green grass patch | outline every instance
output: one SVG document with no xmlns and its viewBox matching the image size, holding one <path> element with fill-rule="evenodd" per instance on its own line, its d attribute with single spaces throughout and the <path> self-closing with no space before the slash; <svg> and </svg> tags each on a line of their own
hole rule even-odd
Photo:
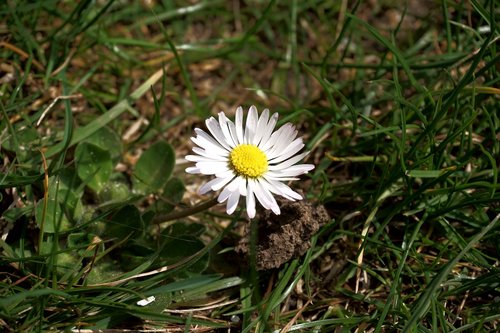
<svg viewBox="0 0 500 333">
<path fill-rule="evenodd" d="M 112 329 L 234 332 L 482 332 L 498 330 L 500 307 L 499 239 L 500 235 L 500 187 L 497 174 L 500 162 L 499 41 L 498 5 L 490 0 L 421 2 L 359 1 L 97 1 L 8 1 L 0 3 L 0 136 L 0 329 L 7 332 L 66 331 Z M 244 205 L 229 217 L 210 195 L 200 196 L 195 190 L 209 178 L 186 174 L 184 156 L 190 153 L 194 128 L 205 128 L 205 119 L 221 110 L 232 116 L 238 105 L 280 112 L 279 124 L 294 122 L 310 152 L 305 161 L 316 165 L 314 170 L 290 185 L 302 191 L 306 202 L 323 206 L 331 217 L 315 235 L 301 235 L 309 247 L 277 269 L 257 270 L 255 252 L 247 259 L 235 250 L 247 235 L 254 252 L 260 224 L 247 221 Z"/>
</svg>

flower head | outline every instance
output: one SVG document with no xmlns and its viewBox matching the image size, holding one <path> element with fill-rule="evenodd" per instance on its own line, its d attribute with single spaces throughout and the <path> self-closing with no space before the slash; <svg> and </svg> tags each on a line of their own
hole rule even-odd
<svg viewBox="0 0 500 333">
<path fill-rule="evenodd" d="M 193 167 L 186 168 L 186 172 L 196 174 L 214 175 L 216 177 L 200 187 L 199 193 L 204 194 L 210 191 L 222 190 L 217 198 L 220 203 L 227 201 L 226 212 L 231 215 L 236 209 L 241 195 L 246 197 L 246 203 L 247 213 L 250 218 L 254 218 L 256 211 L 256 198 L 264 208 L 272 210 L 276 214 L 280 214 L 280 208 L 273 195 L 276 194 L 293 201 L 302 199 L 301 195 L 282 182 L 298 179 L 297 176 L 306 173 L 315 167 L 311 164 L 296 164 L 306 156 L 307 152 L 296 155 L 305 146 L 301 138 L 297 138 L 298 132 L 292 124 L 288 123 L 274 131 L 278 117 L 277 112 L 271 116 L 266 108 L 259 117 L 257 109 L 252 105 L 248 112 L 245 125 L 243 119 L 243 109 L 239 106 L 236 111 L 235 122 L 229 120 L 223 112 L 218 113 L 218 120 L 213 117 L 206 120 L 206 125 L 211 135 L 200 129 L 195 129 L 196 136 L 190 139 L 199 147 L 193 147 L 193 152 L 197 155 L 187 155 L 186 159 L 197 164 Z"/>
</svg>

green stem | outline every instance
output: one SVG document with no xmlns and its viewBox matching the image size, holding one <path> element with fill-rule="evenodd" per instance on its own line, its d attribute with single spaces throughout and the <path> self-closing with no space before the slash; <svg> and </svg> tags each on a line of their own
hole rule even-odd
<svg viewBox="0 0 500 333">
<path fill-rule="evenodd" d="M 260 313 L 263 313 L 264 310 L 262 302 L 262 297 L 259 288 L 258 274 L 257 267 L 258 245 L 259 241 L 258 236 L 259 230 L 258 229 L 259 220 L 255 218 L 249 220 L 250 225 L 249 238 L 249 250 L 248 254 L 249 258 L 249 267 L 250 281 L 253 289 L 252 294 L 254 304 L 257 304 Z"/>
</svg>

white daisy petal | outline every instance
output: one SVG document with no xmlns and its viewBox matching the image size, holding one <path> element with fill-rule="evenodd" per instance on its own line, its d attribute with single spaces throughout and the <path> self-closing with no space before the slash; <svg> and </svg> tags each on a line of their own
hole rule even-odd
<svg viewBox="0 0 500 333">
<path fill-rule="evenodd" d="M 298 180 L 300 179 L 296 177 L 278 176 L 273 175 L 269 174 L 266 174 L 266 178 L 276 180 L 281 182 L 286 181 L 293 181 Z"/>
<path fill-rule="evenodd" d="M 222 169 L 218 171 L 215 175 L 218 178 L 224 178 L 232 176 L 234 177 L 236 176 L 233 170 L 226 168 L 227 169 Z"/>
<path fill-rule="evenodd" d="M 249 218 L 254 218 L 256 214 L 255 200 L 252 183 L 248 182 L 247 190 L 246 201 L 247 214 Z"/>
<path fill-rule="evenodd" d="M 206 183 L 199 188 L 198 193 L 202 195 L 212 190 L 212 191 L 216 191 L 218 190 L 231 181 L 232 179 L 231 177 L 227 177 L 225 178 L 215 178 Z"/>
<path fill-rule="evenodd" d="M 192 140 L 197 138 L 200 142 L 204 143 L 208 143 L 211 145 L 208 145 L 209 147 L 214 146 L 220 149 L 225 150 L 223 146 L 222 146 L 211 136 L 206 132 L 203 130 L 196 128 L 195 127 L 195 132 L 197 136 L 195 138 L 191 138 Z M 207 149 L 204 147 L 203 147 L 203 148 Z"/>
<path fill-rule="evenodd" d="M 237 108 L 235 116 L 235 124 L 236 132 L 239 144 L 243 144 L 244 142 L 243 122 L 243 110 L 241 106 Z"/>
<path fill-rule="evenodd" d="M 196 167 L 189 167 L 185 169 L 186 172 L 192 174 L 198 174 L 200 173 L 200 169 Z"/>
<path fill-rule="evenodd" d="M 249 182 L 251 185 L 253 191 L 258 200 L 265 209 L 271 209 L 272 203 L 259 187 L 258 183 L 254 180 L 250 178 Z"/>
<path fill-rule="evenodd" d="M 213 191 L 217 191 L 219 190 L 232 180 L 235 177 L 231 176 L 228 176 L 230 177 L 220 178 L 214 178 L 219 181 L 218 182 L 214 182 L 211 187 L 212 192 Z"/>
<path fill-rule="evenodd" d="M 265 176 L 279 177 L 277 178 L 284 177 L 294 177 L 306 173 L 314 168 L 314 165 L 308 164 L 299 164 L 301 165 L 296 165 L 289 167 L 285 169 L 273 171 L 268 171 Z"/>
<path fill-rule="evenodd" d="M 228 124 L 231 135 L 232 136 L 234 141 L 237 145 L 241 144 L 241 143 L 238 138 L 237 133 L 236 127 L 234 123 L 233 122 L 229 122 Z"/>
<path fill-rule="evenodd" d="M 239 200 L 240 196 L 239 192 L 235 191 L 231 193 L 227 201 L 226 212 L 230 215 L 236 210 Z"/>
<path fill-rule="evenodd" d="M 297 163 L 303 159 L 308 153 L 309 152 L 305 152 L 290 158 L 287 160 L 278 164 L 269 166 L 269 170 L 282 170 L 287 168 Z"/>
<path fill-rule="evenodd" d="M 292 143 L 296 136 L 297 136 L 298 132 L 292 124 L 286 124 L 282 127 L 283 131 L 276 137 L 274 142 L 270 140 L 272 147 L 266 152 L 271 155 L 277 153 L 282 152 Z"/>
<path fill-rule="evenodd" d="M 271 209 L 276 215 L 280 215 L 280 210 L 279 206 L 269 190 L 264 186 L 262 182 L 264 180 L 259 180 L 261 181 L 255 181 L 256 185 L 254 188 L 254 192 L 257 198 L 262 205 L 267 209 Z"/>
<path fill-rule="evenodd" d="M 259 118 L 256 127 L 256 132 L 254 137 L 252 143 L 253 144 L 258 146 L 261 140 L 264 133 L 264 130 L 268 123 L 269 119 L 269 110 L 265 109 Z"/>
<path fill-rule="evenodd" d="M 208 175 L 216 175 L 217 177 L 220 175 L 224 175 L 227 173 L 235 174 L 234 173 L 229 167 L 226 162 L 210 161 L 200 161 L 198 162 L 197 162 L 196 166 L 200 173 Z"/>
<path fill-rule="evenodd" d="M 232 141 L 236 144 L 234 145 L 238 145 L 240 144 L 237 133 L 235 124 L 231 120 L 227 118 L 223 112 L 219 113 L 222 114 L 224 118 L 225 116 L 227 127 L 228 125 L 229 133 L 230 134 Z"/>
<path fill-rule="evenodd" d="M 185 159 L 192 162 L 210 162 L 217 161 L 227 163 L 227 159 L 211 158 L 203 156 L 195 155 L 187 155 L 186 157 L 185 155 Z"/>
<path fill-rule="evenodd" d="M 217 199 L 218 202 L 221 203 L 222 203 L 228 199 L 229 197 L 233 192 L 230 191 L 227 186 L 220 192 L 220 193 Z"/>
<path fill-rule="evenodd" d="M 298 193 L 294 191 L 288 186 L 287 185 L 282 183 L 282 182 L 271 179 L 265 178 L 265 181 L 261 181 L 261 182 L 265 186 L 272 192 L 276 194 L 278 194 L 292 201 L 299 200 L 303 200 L 302 196 Z"/>
<path fill-rule="evenodd" d="M 224 168 L 224 170 L 227 166 L 227 162 L 223 161 L 212 160 L 210 161 L 205 161 L 197 162 L 196 165 L 198 168 L 203 169 L 214 169 L 214 172 L 218 172 L 221 168 Z"/>
<path fill-rule="evenodd" d="M 240 195 L 245 196 L 247 195 L 247 180 L 245 178 L 239 177 L 240 178 L 239 187 L 239 191 Z"/>
<path fill-rule="evenodd" d="M 193 147 L 192 149 L 194 153 L 198 154 L 198 155 L 202 156 L 216 160 L 224 161 L 228 161 L 228 157 L 223 155 L 218 155 L 216 152 L 212 151 L 210 153 L 203 149 L 198 147 Z M 225 149 L 224 152 L 227 152 Z"/>
<path fill-rule="evenodd" d="M 262 137 L 261 142 L 260 140 L 259 146 L 260 148 L 264 146 L 268 141 L 269 140 L 276 125 L 279 116 L 278 113 L 274 113 L 268 123 L 263 130 Z"/>
<path fill-rule="evenodd" d="M 253 138 L 254 138 L 257 126 L 258 115 L 255 106 L 251 106 L 248 113 L 246 123 L 245 129 L 244 142 L 248 144 L 252 144 L 253 142 Z"/>
<path fill-rule="evenodd" d="M 279 195 L 291 201 L 299 200 L 303 197 L 282 182 L 292 180 L 298 180 L 297 176 L 306 173 L 315 167 L 311 164 L 298 164 L 308 153 L 297 154 L 305 146 L 301 138 L 296 138 L 298 132 L 292 124 L 288 123 L 275 130 L 278 118 L 278 113 L 269 116 L 269 110 L 265 109 L 260 116 L 255 107 L 250 106 L 244 125 L 243 109 L 239 106 L 236 111 L 235 122 L 229 120 L 223 112 L 218 113 L 218 120 L 212 117 L 205 121 L 209 133 L 199 129 L 195 129 L 196 136 L 190 139 L 198 146 L 193 148 L 193 154 L 187 155 L 185 159 L 196 164 L 186 169 L 187 173 L 211 175 L 215 177 L 200 187 L 198 191 L 203 194 L 213 191 L 220 191 L 217 200 L 221 203 L 226 202 L 226 212 L 231 215 L 236 209 L 242 196 L 246 197 L 246 210 L 249 218 L 254 218 L 256 214 L 256 200 L 263 208 L 271 210 L 276 214 L 280 214 L 280 208 L 274 196 Z"/>
<path fill-rule="evenodd" d="M 191 139 L 194 143 L 200 147 L 205 149 L 205 151 L 210 152 L 216 153 L 217 155 L 224 156 L 228 156 L 230 152 L 223 147 L 215 140 L 202 130 L 198 130 L 197 133 L 197 137 L 192 137 Z"/>
<path fill-rule="evenodd" d="M 186 155 L 185 158 L 188 161 L 194 162 L 205 161 L 211 161 L 213 160 L 206 157 L 195 155 Z"/>
<path fill-rule="evenodd" d="M 232 148 L 233 148 L 237 145 L 233 139 L 232 135 L 230 133 L 228 126 L 228 120 L 224 113 L 221 112 L 218 114 L 219 118 L 219 124 L 226 141 L 228 145 Z"/>
<path fill-rule="evenodd" d="M 213 117 L 210 118 L 206 120 L 206 125 L 210 132 L 217 141 L 223 147 L 228 150 L 231 150 L 231 148 L 227 141 L 227 140 L 222 130 L 218 121 Z"/>
<path fill-rule="evenodd" d="M 295 140 L 282 152 L 277 152 L 273 154 L 269 153 L 268 155 L 269 161 L 270 163 L 275 164 L 285 160 L 289 158 L 298 152 L 305 146 L 301 138 L 299 138 Z"/>
<path fill-rule="evenodd" d="M 270 138 L 264 146 L 262 146 L 262 150 L 266 152 L 276 150 L 277 146 L 281 146 L 282 145 L 287 146 L 285 145 L 293 140 L 288 139 L 292 136 L 292 135 L 295 130 L 294 126 L 292 124 L 288 123 L 281 127 L 275 132 L 272 134 Z M 282 143 L 286 140 L 285 144 Z"/>
<path fill-rule="evenodd" d="M 238 186 L 239 182 L 238 177 L 237 177 L 231 181 L 222 191 L 218 197 L 218 202 L 222 203 L 223 202 L 228 199 L 231 194 L 231 193 L 236 192 L 239 194 Z"/>
</svg>

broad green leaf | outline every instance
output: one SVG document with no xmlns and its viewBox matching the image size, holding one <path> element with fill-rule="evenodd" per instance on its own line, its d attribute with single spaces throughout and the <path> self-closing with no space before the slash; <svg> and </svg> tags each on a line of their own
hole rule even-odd
<svg viewBox="0 0 500 333">
<path fill-rule="evenodd" d="M 131 234 L 136 235 L 142 234 L 144 227 L 140 212 L 135 206 L 131 205 L 127 205 L 122 207 L 118 212 L 114 214 L 110 220 L 106 222 L 106 236 L 113 238 L 123 239 Z"/>
<path fill-rule="evenodd" d="M 162 193 L 159 199 L 155 201 L 154 208 L 156 212 L 167 213 L 171 212 L 180 201 L 181 201 L 185 191 L 185 187 L 181 179 L 177 177 L 173 177 L 168 180 L 162 191 Z"/>
<path fill-rule="evenodd" d="M 44 207 L 45 199 L 42 199 L 37 202 L 35 215 L 38 227 L 42 229 L 46 233 L 53 233 L 57 230 L 60 232 L 67 230 L 72 226 L 64 213 L 59 202 L 56 201 L 56 198 L 49 196 L 47 203 L 47 207 L 44 213 Z M 41 225 L 43 220 L 43 226 Z"/>
<path fill-rule="evenodd" d="M 35 153 L 38 157 L 40 154 L 36 149 L 39 143 L 40 138 L 35 128 L 23 128 L 16 130 L 16 140 L 9 139 L 7 140 L 3 140 L 1 145 L 4 149 L 12 151 L 17 151 L 16 157 L 24 162 L 31 154 Z M 14 147 L 16 143 L 19 147 Z"/>
<path fill-rule="evenodd" d="M 130 191 L 129 186 L 125 183 L 121 181 L 108 181 L 103 188 L 99 193 L 99 198 L 101 202 L 123 202 L 130 198 Z"/>
<path fill-rule="evenodd" d="M 81 221 L 84 214 L 84 207 L 82 203 L 81 198 L 77 196 L 77 194 L 69 189 L 61 189 L 58 194 L 58 201 L 62 206 L 68 218 L 74 222 Z"/>
<path fill-rule="evenodd" d="M 50 236 L 46 238 L 48 239 L 42 241 L 39 245 L 39 254 L 44 255 L 50 255 L 54 253 L 52 252 L 56 252 L 60 251 L 60 247 L 58 243 L 54 244 L 53 239 L 54 238 Z"/>
<path fill-rule="evenodd" d="M 77 174 L 75 168 L 64 168 L 57 173 L 57 177 L 58 177 L 60 181 L 59 185 L 59 189 L 66 189 L 70 190 L 74 192 L 75 196 L 81 197 L 83 194 L 83 190 L 82 183 Z"/>
<path fill-rule="evenodd" d="M 115 165 L 121 158 L 122 152 L 123 149 L 122 143 L 118 134 L 114 130 L 109 127 L 105 126 L 100 129 L 89 137 L 83 142 L 85 142 L 93 144 L 110 153 L 111 158 Z"/>
<path fill-rule="evenodd" d="M 174 203 L 179 203 L 182 199 L 185 191 L 185 187 L 181 179 L 177 177 L 171 177 L 173 178 L 169 179 L 164 188 L 163 187 L 162 197 L 168 198 L 170 200 Z"/>
<path fill-rule="evenodd" d="M 171 175 L 175 162 L 175 154 L 171 145 L 164 141 L 159 141 L 150 146 L 147 150 L 143 152 L 135 166 L 133 182 L 134 186 L 134 190 L 140 193 L 148 193 L 155 192 L 164 187 Z"/>
<path fill-rule="evenodd" d="M 104 187 L 110 176 L 113 169 L 110 153 L 107 151 L 95 145 L 87 143 L 82 143 L 77 146 L 75 153 L 75 161 L 77 168 L 77 172 L 82 181 L 87 184 L 90 188 L 96 192 L 98 192 Z"/>
<path fill-rule="evenodd" d="M 83 196 L 83 186 L 81 186 L 81 182 L 74 169 L 67 168 L 62 170 L 55 176 L 49 178 L 49 197 L 57 199 L 66 215 L 70 220 L 79 221 L 83 215 L 83 205 L 80 198 Z"/>
</svg>

